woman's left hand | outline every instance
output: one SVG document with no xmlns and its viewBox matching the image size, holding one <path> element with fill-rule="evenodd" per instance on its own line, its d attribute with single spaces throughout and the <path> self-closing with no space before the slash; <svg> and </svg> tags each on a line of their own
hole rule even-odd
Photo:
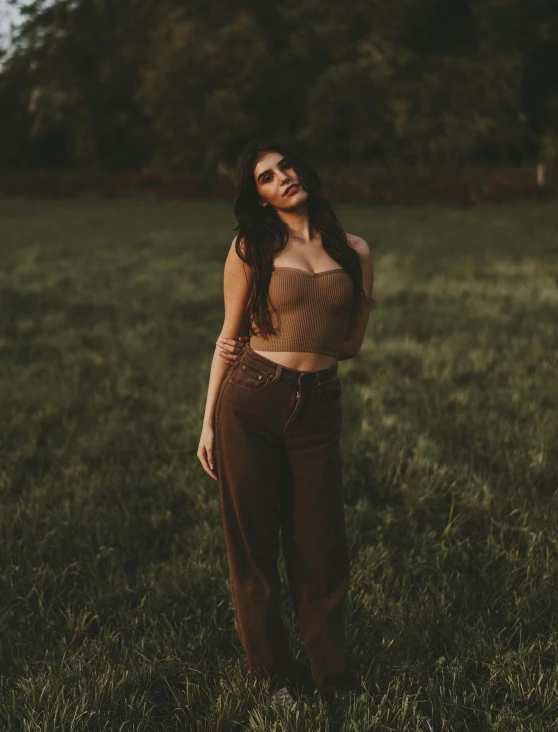
<svg viewBox="0 0 558 732">
<path fill-rule="evenodd" d="M 249 340 L 249 336 L 242 336 L 236 339 L 224 338 L 217 339 L 217 352 L 230 364 L 234 363 L 244 347 Z"/>
</svg>

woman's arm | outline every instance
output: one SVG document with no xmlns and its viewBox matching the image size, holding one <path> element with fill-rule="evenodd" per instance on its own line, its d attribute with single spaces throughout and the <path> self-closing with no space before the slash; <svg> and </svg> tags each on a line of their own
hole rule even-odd
<svg viewBox="0 0 558 732">
<path fill-rule="evenodd" d="M 243 342 L 247 336 L 249 328 L 249 319 L 247 313 L 247 305 L 252 285 L 252 274 L 250 269 L 240 258 L 236 252 L 235 245 L 237 237 L 236 236 L 231 245 L 224 267 L 224 294 L 225 316 L 220 338 L 238 338 L 244 335 Z M 220 348 L 216 347 L 211 366 L 205 410 L 203 422 L 204 426 L 214 427 L 214 416 L 216 403 L 222 382 L 230 366 L 219 353 Z"/>
<path fill-rule="evenodd" d="M 359 352 L 366 332 L 371 307 L 359 297 L 354 306 L 339 360 L 354 358 Z M 360 257 L 362 268 L 362 285 L 365 293 L 371 298 L 373 293 L 374 273 L 370 250 L 366 241 L 358 236 L 347 234 L 349 244 L 356 250 Z"/>
<path fill-rule="evenodd" d="M 230 367 L 218 353 L 216 349 L 212 359 L 205 410 L 203 421 L 203 425 L 214 428 L 214 416 L 216 403 L 221 384 L 226 373 Z"/>
</svg>

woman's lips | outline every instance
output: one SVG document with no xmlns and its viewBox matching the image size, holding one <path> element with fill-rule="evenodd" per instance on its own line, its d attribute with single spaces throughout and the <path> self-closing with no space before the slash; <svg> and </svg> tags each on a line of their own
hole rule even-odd
<svg viewBox="0 0 558 732">
<path fill-rule="evenodd" d="M 299 185 L 297 184 L 292 185 L 289 190 L 288 188 L 285 194 L 286 196 L 291 195 L 299 190 Z"/>
</svg>

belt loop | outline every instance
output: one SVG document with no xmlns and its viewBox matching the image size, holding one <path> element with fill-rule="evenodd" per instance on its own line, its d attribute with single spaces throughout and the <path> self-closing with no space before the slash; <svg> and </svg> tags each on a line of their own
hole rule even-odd
<svg viewBox="0 0 558 732">
<path fill-rule="evenodd" d="M 273 382 L 277 381 L 279 379 L 283 369 L 284 368 L 280 365 L 278 365 L 276 369 L 276 371 L 271 380 Z"/>
</svg>

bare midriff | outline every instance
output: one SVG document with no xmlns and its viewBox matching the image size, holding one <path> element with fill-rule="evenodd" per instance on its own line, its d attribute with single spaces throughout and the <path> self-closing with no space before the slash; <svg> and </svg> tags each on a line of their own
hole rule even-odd
<svg viewBox="0 0 558 732">
<path fill-rule="evenodd" d="M 307 372 L 323 370 L 335 365 L 337 361 L 336 357 L 310 352 L 297 352 L 259 351 L 251 349 L 256 353 L 285 367 L 301 371 Z"/>
</svg>

